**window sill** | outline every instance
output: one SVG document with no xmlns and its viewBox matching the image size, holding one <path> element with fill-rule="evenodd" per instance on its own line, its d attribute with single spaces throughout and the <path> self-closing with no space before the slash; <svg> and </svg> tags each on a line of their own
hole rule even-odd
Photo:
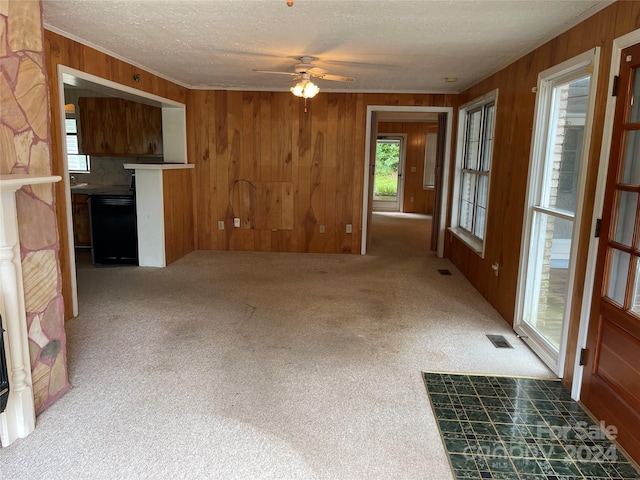
<svg viewBox="0 0 640 480">
<path fill-rule="evenodd" d="M 482 258 L 484 258 L 484 243 L 480 241 L 463 230 L 459 228 L 455 227 L 448 227 L 449 232 L 461 241 L 475 253 Z"/>
</svg>

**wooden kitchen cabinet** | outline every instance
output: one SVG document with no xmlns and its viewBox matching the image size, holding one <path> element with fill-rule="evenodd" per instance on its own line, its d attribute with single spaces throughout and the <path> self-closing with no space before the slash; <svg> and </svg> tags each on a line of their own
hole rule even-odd
<svg viewBox="0 0 640 480">
<path fill-rule="evenodd" d="M 72 194 L 72 216 L 73 224 L 74 242 L 75 246 L 91 246 L 91 237 L 90 220 L 88 198 L 88 194 Z"/>
<path fill-rule="evenodd" d="M 162 121 L 162 112 L 160 108 L 118 98 L 106 98 L 82 97 L 79 100 L 81 143 L 81 152 L 88 155 L 105 156 L 162 156 L 163 152 Z"/>
</svg>

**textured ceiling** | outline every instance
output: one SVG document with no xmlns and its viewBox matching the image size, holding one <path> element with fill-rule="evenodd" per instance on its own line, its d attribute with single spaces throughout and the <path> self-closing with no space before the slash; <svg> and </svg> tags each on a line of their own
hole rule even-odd
<svg viewBox="0 0 640 480">
<path fill-rule="evenodd" d="M 290 88 L 289 77 L 255 72 L 254 69 L 292 72 L 301 55 L 317 57 L 315 64 L 332 74 L 357 77 L 353 84 L 320 80 L 316 82 L 325 91 L 452 93 L 461 91 L 500 69 L 608 4 L 610 0 L 296 0 L 292 8 L 283 0 L 43 0 L 45 27 L 188 87 L 278 91 Z M 457 83 L 447 83 L 444 77 L 457 77 Z"/>
</svg>

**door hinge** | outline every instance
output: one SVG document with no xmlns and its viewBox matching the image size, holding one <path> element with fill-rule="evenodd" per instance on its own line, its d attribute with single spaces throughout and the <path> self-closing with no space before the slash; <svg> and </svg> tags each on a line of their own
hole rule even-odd
<svg viewBox="0 0 640 480">
<path fill-rule="evenodd" d="M 580 352 L 579 365 L 580 366 L 584 366 L 586 362 L 587 353 L 587 349 L 583 348 L 582 348 Z"/>
<path fill-rule="evenodd" d="M 612 96 L 616 97 L 618 92 L 619 76 L 615 75 L 613 81 Z"/>
<path fill-rule="evenodd" d="M 599 238 L 600 236 L 601 223 L 601 219 L 597 219 L 596 222 L 595 230 L 594 235 L 595 238 Z"/>
</svg>

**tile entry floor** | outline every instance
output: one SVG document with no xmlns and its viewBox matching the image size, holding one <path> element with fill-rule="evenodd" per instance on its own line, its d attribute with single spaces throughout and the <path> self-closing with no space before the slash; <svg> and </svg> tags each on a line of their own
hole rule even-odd
<svg viewBox="0 0 640 480">
<path fill-rule="evenodd" d="M 564 480 L 623 480 L 640 479 L 640 475 L 634 467 L 600 429 L 558 380 L 423 372 L 424 381 L 449 459 L 455 479 Z"/>
</svg>

